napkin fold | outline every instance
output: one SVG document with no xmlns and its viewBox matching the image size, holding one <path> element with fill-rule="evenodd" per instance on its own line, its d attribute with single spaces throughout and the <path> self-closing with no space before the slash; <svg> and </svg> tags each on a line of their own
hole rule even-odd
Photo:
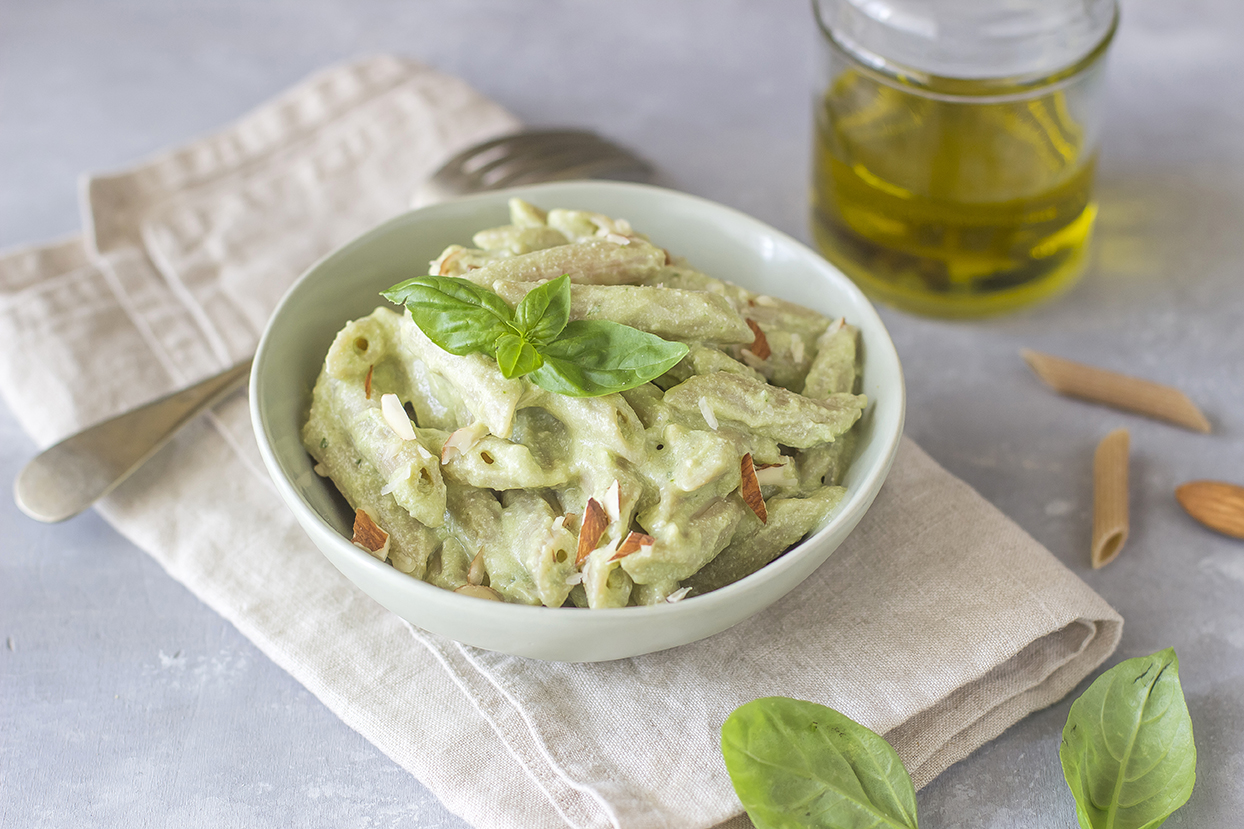
<svg viewBox="0 0 1244 829">
<path fill-rule="evenodd" d="M 919 787 L 1030 712 L 1059 700 L 1115 650 L 1122 628 L 1120 616 L 1026 533 L 905 439 L 884 489 L 855 532 L 815 575 L 770 609 L 713 638 L 662 653 L 601 664 L 544 663 L 473 649 L 413 628 L 357 590 L 314 548 L 279 501 L 254 445 L 244 394 L 239 392 L 189 428 L 98 507 L 103 516 L 355 728 L 437 794 L 448 808 L 478 827 L 708 827 L 727 821 L 747 826 L 720 759 L 718 728 L 734 707 L 759 696 L 788 695 L 831 705 L 890 739 Z M 518 126 L 513 117 L 460 82 L 410 61 L 382 56 L 327 69 L 220 132 L 116 174 L 86 178 L 83 188 L 85 234 L 0 257 L 0 339 L 39 347 L 5 350 L 0 361 L 0 394 L 35 440 L 42 445 L 248 357 L 281 293 L 312 261 L 404 208 L 415 185 L 458 149 Z"/>
</svg>

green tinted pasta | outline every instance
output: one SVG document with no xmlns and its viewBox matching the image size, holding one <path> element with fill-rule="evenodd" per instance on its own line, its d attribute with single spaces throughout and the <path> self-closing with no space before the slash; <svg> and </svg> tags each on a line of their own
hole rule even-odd
<svg viewBox="0 0 1244 829">
<path fill-rule="evenodd" d="M 429 266 L 432 274 L 466 277 L 514 307 L 540 282 L 570 274 L 570 318 L 618 322 L 691 347 L 682 361 L 652 382 L 619 393 L 572 398 L 537 387 L 527 377 L 503 378 L 495 360 L 478 352 L 456 357 L 432 343 L 404 310 L 386 306 L 348 324 L 334 341 L 316 386 L 302 438 L 320 473 L 331 478 L 354 509 L 364 511 L 388 536 L 387 546 L 371 553 L 436 586 L 523 604 L 601 608 L 672 601 L 721 587 L 764 566 L 821 524 L 845 495 L 839 484 L 855 443 L 854 428 L 868 402 L 858 393 L 857 330 L 807 309 L 701 274 L 616 219 L 584 211 L 539 208 L 515 199 L 510 224 L 475 233 L 473 249 L 453 244 Z M 598 540 L 584 525 L 590 502 L 603 521 Z"/>
</svg>

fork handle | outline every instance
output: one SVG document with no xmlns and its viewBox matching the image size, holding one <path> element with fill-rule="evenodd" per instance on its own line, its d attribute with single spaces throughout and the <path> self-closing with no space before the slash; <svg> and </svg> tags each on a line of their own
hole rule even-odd
<svg viewBox="0 0 1244 829">
<path fill-rule="evenodd" d="M 30 517 L 48 523 L 59 522 L 76 515 L 110 492 L 162 447 L 182 428 L 243 383 L 249 375 L 251 364 L 249 360 L 186 388 L 78 432 L 46 450 L 28 463 L 15 479 L 14 495 L 17 506 Z"/>
</svg>

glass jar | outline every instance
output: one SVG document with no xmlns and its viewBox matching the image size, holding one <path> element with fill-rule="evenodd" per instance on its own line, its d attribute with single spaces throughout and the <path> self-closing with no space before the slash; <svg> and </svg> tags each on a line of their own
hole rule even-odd
<svg viewBox="0 0 1244 829">
<path fill-rule="evenodd" d="M 1116 0 L 813 0 L 822 36 L 813 173 L 813 233 L 823 253 L 873 298 L 909 311 L 940 316 L 978 316 L 1011 310 L 1054 295 L 1072 285 L 1084 271 L 1097 208 L 1091 193 L 1100 132 L 1104 58 L 1118 21 Z"/>
</svg>

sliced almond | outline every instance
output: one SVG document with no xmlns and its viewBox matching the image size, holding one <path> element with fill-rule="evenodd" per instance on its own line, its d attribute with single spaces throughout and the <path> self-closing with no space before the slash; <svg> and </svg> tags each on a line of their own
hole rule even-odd
<svg viewBox="0 0 1244 829">
<path fill-rule="evenodd" d="M 352 543 L 382 561 L 387 558 L 390 540 L 389 534 L 379 527 L 364 509 L 356 509 L 356 514 L 353 529 Z"/>
<path fill-rule="evenodd" d="M 383 418 L 397 436 L 406 441 L 414 441 L 416 437 L 413 427 L 397 395 L 389 393 L 381 396 L 381 410 Z"/>
<path fill-rule="evenodd" d="M 747 505 L 763 523 L 767 523 L 767 510 L 756 474 L 751 454 L 747 453 L 741 459 L 741 475 L 740 494 Z"/>
<path fill-rule="evenodd" d="M 490 433 L 485 422 L 479 421 L 468 426 L 460 428 L 451 433 L 442 447 L 440 460 L 443 465 L 459 456 L 464 455 Z"/>
<path fill-rule="evenodd" d="M 646 549 L 650 549 L 654 546 L 655 542 L 654 538 L 643 533 L 631 531 L 610 559 L 610 561 L 615 561 L 633 553 Z"/>
<path fill-rule="evenodd" d="M 467 580 L 470 585 L 483 585 L 487 577 L 487 573 L 484 562 L 483 550 L 482 546 L 470 563 L 467 574 Z"/>
<path fill-rule="evenodd" d="M 371 400 L 372 381 L 374 365 L 370 365 L 366 374 L 364 383 L 365 399 Z"/>
<path fill-rule="evenodd" d="M 607 490 L 602 503 L 608 518 L 611 522 L 620 520 L 620 488 L 618 480 L 616 478 Z"/>
<path fill-rule="evenodd" d="M 771 350 L 766 337 L 763 331 L 757 322 L 749 318 L 745 320 L 751 329 L 754 335 L 754 341 L 748 349 L 754 356 L 761 360 L 767 360 L 771 354 Z"/>
<path fill-rule="evenodd" d="M 460 246 L 454 245 L 451 250 L 441 261 L 438 270 L 438 275 L 445 276 L 451 272 L 453 266 L 453 262 L 466 250 Z"/>
<path fill-rule="evenodd" d="M 792 463 L 788 462 L 783 463 L 763 464 L 753 464 L 757 481 L 761 486 L 793 486 L 798 484 L 798 476 Z"/>
<path fill-rule="evenodd" d="M 1244 487 L 1224 482 L 1201 480 L 1183 484 L 1175 490 L 1176 498 L 1190 516 L 1211 529 L 1235 538 L 1244 539 Z"/>
<path fill-rule="evenodd" d="M 454 592 L 458 594 L 476 598 L 499 602 L 503 602 L 504 600 L 501 594 L 493 588 L 481 585 L 468 584 L 458 588 Z"/>
<path fill-rule="evenodd" d="M 576 557 L 576 566 L 582 566 L 591 552 L 596 549 L 608 523 L 608 519 L 604 509 L 594 498 L 589 498 L 586 506 L 582 525 L 579 533 Z"/>
</svg>

